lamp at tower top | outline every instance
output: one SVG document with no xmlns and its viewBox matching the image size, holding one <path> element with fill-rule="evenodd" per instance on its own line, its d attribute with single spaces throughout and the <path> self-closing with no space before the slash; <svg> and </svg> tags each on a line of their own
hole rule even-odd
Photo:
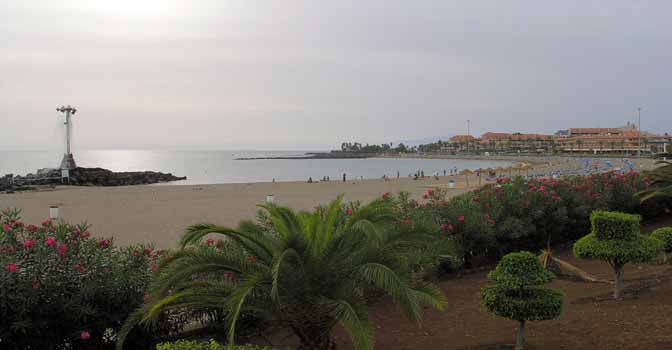
<svg viewBox="0 0 672 350">
<path fill-rule="evenodd" d="M 74 115 L 75 114 L 77 110 L 76 108 L 69 105 L 67 106 L 62 106 L 57 108 L 56 111 L 63 113 L 69 113 Z"/>
</svg>

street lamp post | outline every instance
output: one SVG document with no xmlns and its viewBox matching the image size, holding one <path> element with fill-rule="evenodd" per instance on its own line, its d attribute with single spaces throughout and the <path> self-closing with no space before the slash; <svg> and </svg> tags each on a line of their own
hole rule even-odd
<svg viewBox="0 0 672 350">
<path fill-rule="evenodd" d="M 641 158 L 641 109 L 643 108 L 639 107 L 637 108 L 638 116 L 638 158 Z"/>
<path fill-rule="evenodd" d="M 56 109 L 59 112 L 65 114 L 65 121 L 66 143 L 66 147 L 64 157 L 61 163 L 61 170 L 67 170 L 76 168 L 76 164 L 73 156 L 71 152 L 71 145 L 72 123 L 71 118 L 77 111 L 76 107 L 69 106 L 62 106 Z"/>
<path fill-rule="evenodd" d="M 470 120 L 467 120 L 467 139 L 466 137 L 467 145 L 467 153 L 469 153 L 470 134 Z"/>
</svg>

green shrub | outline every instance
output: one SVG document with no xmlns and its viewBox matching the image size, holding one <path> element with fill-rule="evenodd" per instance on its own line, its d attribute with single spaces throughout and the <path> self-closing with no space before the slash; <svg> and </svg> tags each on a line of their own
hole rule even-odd
<svg viewBox="0 0 672 350">
<path fill-rule="evenodd" d="M 592 230 L 600 240 L 624 240 L 636 237 L 640 231 L 640 225 L 641 217 L 638 215 L 633 215 L 619 212 L 599 211 L 596 210 L 591 213 L 591 222 Z"/>
<path fill-rule="evenodd" d="M 155 350 L 271 350 L 267 347 L 254 345 L 223 345 L 213 340 L 206 342 L 179 340 L 180 341 L 163 343 L 157 345 Z"/>
<path fill-rule="evenodd" d="M 74 225 L 46 220 L 39 226 L 25 224 L 20 221 L 19 212 L 7 210 L 0 214 L 1 229 L 0 234 L 0 349 L 60 349 L 101 348 L 113 345 L 113 339 L 123 322 L 133 310 L 143 303 L 145 290 L 152 276 L 152 268 L 157 258 L 157 252 L 146 246 L 116 247 L 111 239 L 93 238 L 85 225 Z M 136 339 L 144 342 L 146 335 Z"/>
<path fill-rule="evenodd" d="M 660 228 L 654 231 L 650 236 L 657 239 L 663 243 L 662 250 L 667 253 L 672 253 L 672 227 L 663 227 L 665 228 Z"/>
<path fill-rule="evenodd" d="M 411 267 L 418 250 L 436 241 L 431 233 L 413 231 L 416 223 L 399 221 L 393 201 L 379 200 L 364 206 L 342 211 L 340 198 L 326 207 L 319 207 L 311 212 L 297 212 L 289 208 L 272 205 L 263 206 L 268 215 L 262 224 L 243 220 L 236 229 L 207 224 L 190 226 L 181 241 L 181 248 L 163 261 L 149 289 L 150 299 L 127 320 L 117 344 L 118 349 L 122 349 L 125 333 L 139 323 L 150 327 L 157 317 L 179 310 L 218 310 L 225 318 L 229 344 L 235 343 L 243 316 L 256 317 L 270 324 L 293 332 L 300 342 L 299 349 L 327 349 L 335 345 L 331 333 L 334 326 L 340 325 L 350 333 L 356 350 L 369 350 L 373 348 L 373 331 L 368 319 L 368 307 L 371 299 L 381 292 L 390 296 L 410 320 L 419 321 L 426 305 L 442 310 L 447 302 L 438 287 L 417 278 Z M 205 245 L 201 242 L 208 234 L 218 234 L 227 240 L 226 250 L 213 245 Z"/>
<path fill-rule="evenodd" d="M 519 330 L 516 341 L 516 349 L 522 349 L 524 345 L 524 329 L 526 321 L 536 321 L 547 320 L 556 318 L 561 314 L 563 302 L 563 295 L 560 291 L 544 288 L 543 285 L 549 282 L 554 278 L 553 274 L 545 270 L 535 255 L 528 252 L 521 252 L 517 253 L 511 253 L 503 257 L 494 271 L 489 274 L 488 278 L 494 282 L 494 286 L 484 288 L 481 295 L 482 299 L 482 305 L 491 312 L 498 316 L 515 320 L 519 322 Z"/>
<path fill-rule="evenodd" d="M 639 227 L 640 216 L 618 213 L 596 212 L 591 215 L 591 224 L 594 231 L 575 242 L 573 249 L 575 256 L 585 259 L 593 259 L 606 261 L 613 267 L 615 276 L 614 299 L 620 299 L 623 286 L 623 275 L 624 265 L 630 262 L 647 262 L 654 258 L 662 247 L 662 242 L 657 239 L 641 235 Z M 636 222 L 636 227 L 632 224 Z"/>
</svg>

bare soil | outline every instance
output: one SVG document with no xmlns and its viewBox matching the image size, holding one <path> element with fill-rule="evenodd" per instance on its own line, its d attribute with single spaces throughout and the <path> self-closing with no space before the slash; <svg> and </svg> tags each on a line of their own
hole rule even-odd
<svg viewBox="0 0 672 350">
<path fill-rule="evenodd" d="M 549 287 L 562 289 L 566 294 L 564 311 L 559 319 L 550 321 L 530 322 L 526 325 L 527 349 L 588 349 L 592 350 L 643 349 L 672 349 L 672 264 L 648 264 L 628 264 L 625 270 L 625 294 L 623 300 L 616 301 L 611 298 L 613 285 L 597 283 L 588 283 L 569 280 L 554 280 Z M 407 321 L 389 300 L 373 306 L 369 317 L 375 326 L 376 349 L 458 349 L 491 350 L 512 348 L 517 326 L 516 322 L 494 316 L 480 306 L 480 289 L 488 284 L 485 272 L 479 272 L 459 278 L 438 282 L 450 302 L 445 311 L 427 310 L 421 328 Z M 556 253 L 558 257 L 587 271 L 602 279 L 613 280 L 613 273 L 608 264 L 603 262 L 579 260 L 573 257 L 570 249 Z M 342 330 L 337 330 L 335 335 L 338 349 L 352 349 L 348 335 Z M 651 226 L 646 232 L 653 228 L 672 224 L 672 219 Z"/>
</svg>

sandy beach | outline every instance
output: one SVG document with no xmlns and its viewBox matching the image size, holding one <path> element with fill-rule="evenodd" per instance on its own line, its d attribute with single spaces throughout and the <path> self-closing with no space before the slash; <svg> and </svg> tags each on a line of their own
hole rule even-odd
<svg viewBox="0 0 672 350">
<path fill-rule="evenodd" d="M 38 223 L 48 216 L 49 205 L 59 205 L 62 219 L 75 223 L 86 221 L 92 225 L 92 232 L 97 236 L 113 237 L 118 244 L 125 245 L 136 243 L 152 243 L 158 248 L 169 248 L 173 246 L 188 225 L 205 222 L 234 226 L 242 219 L 253 218 L 257 209 L 256 205 L 264 202 L 267 194 L 274 194 L 277 203 L 299 209 L 309 209 L 343 195 L 345 201 L 370 201 L 385 192 L 397 193 L 404 190 L 417 198 L 430 187 L 447 187 L 450 178 L 456 182 L 455 188 L 448 190 L 449 195 L 457 195 L 479 185 L 479 178 L 474 175 L 469 175 L 469 187 L 464 175 L 438 178 L 431 177 L 415 180 L 405 177 L 386 181 L 380 179 L 370 180 L 336 181 L 317 183 L 293 182 L 203 185 L 163 185 L 120 187 L 58 187 L 52 190 L 6 194 L 0 194 L 0 208 L 21 208 L 24 221 L 31 223 Z M 576 161 L 568 158 L 549 164 L 537 160 L 534 166 L 524 169 L 499 170 L 498 175 L 535 175 L 548 174 L 554 171 L 570 171 L 585 166 Z M 648 168 L 654 163 L 649 160 L 635 161 L 642 168 Z M 480 184 L 485 182 L 481 177 Z"/>
</svg>

